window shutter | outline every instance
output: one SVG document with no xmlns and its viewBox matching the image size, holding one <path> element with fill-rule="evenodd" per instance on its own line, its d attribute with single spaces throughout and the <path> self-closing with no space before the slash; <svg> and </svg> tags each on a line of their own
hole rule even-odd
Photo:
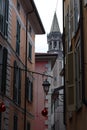
<svg viewBox="0 0 87 130">
<path fill-rule="evenodd" d="M 18 128 L 18 118 L 15 114 L 14 117 L 14 126 L 13 130 L 17 130 Z"/>
<path fill-rule="evenodd" d="M 19 68 L 19 80 L 18 93 L 18 104 L 21 104 L 21 70 Z"/>
<path fill-rule="evenodd" d="M 32 59 L 32 46 L 29 42 L 29 57 L 31 61 Z"/>
<path fill-rule="evenodd" d="M 76 105 L 75 100 L 75 76 L 74 67 L 75 69 L 74 62 L 74 53 L 73 52 L 69 52 L 67 56 L 67 74 L 68 78 L 67 76 L 68 79 L 66 87 L 67 87 L 67 105 L 68 111 L 76 110 L 75 109 L 75 103 Z"/>
<path fill-rule="evenodd" d="M 27 76 L 26 83 L 26 97 L 28 101 L 29 91 L 29 78 Z"/>
<path fill-rule="evenodd" d="M 31 82 L 31 101 L 33 101 L 33 82 Z"/>
<path fill-rule="evenodd" d="M 0 14 L 0 32 L 3 32 L 3 16 L 4 15 Z"/>
<path fill-rule="evenodd" d="M 8 19 L 9 7 L 9 0 L 5 0 L 5 9 L 4 22 L 4 34 L 7 38 L 8 34 Z"/>
<path fill-rule="evenodd" d="M 17 28 L 16 41 L 16 51 L 19 56 L 20 53 L 20 25 L 17 19 Z"/>
<path fill-rule="evenodd" d="M 0 32 L 4 33 L 3 32 L 3 26 L 4 18 L 3 5 L 3 0 L 0 0 Z"/>
<path fill-rule="evenodd" d="M 17 99 L 17 92 L 16 81 L 16 77 L 17 65 L 16 60 L 14 63 L 14 71 L 13 84 L 13 99 L 16 103 Z"/>
<path fill-rule="evenodd" d="M 1 89 L 2 77 L 2 59 L 3 55 L 2 46 L 0 44 L 0 91 L 1 93 Z"/>
<path fill-rule="evenodd" d="M 1 90 L 5 95 L 6 89 L 6 75 L 7 71 L 6 73 L 7 69 L 7 56 L 8 52 L 6 48 L 4 48 L 3 51 L 3 55 L 2 68 L 2 81 L 1 86 Z"/>
<path fill-rule="evenodd" d="M 79 109 L 81 107 L 82 103 L 82 79 L 81 66 L 81 47 L 79 43 L 77 47 L 76 46 L 75 59 L 75 66 L 76 70 L 75 68 L 76 83 L 75 86 L 76 84 L 76 108 Z"/>
<path fill-rule="evenodd" d="M 74 1 L 72 0 L 70 2 L 70 31 L 71 39 L 73 37 L 74 33 Z"/>
<path fill-rule="evenodd" d="M 0 130 L 2 130 L 2 113 L 0 111 Z"/>
<path fill-rule="evenodd" d="M 30 130 L 30 123 L 28 121 L 27 126 L 27 130 Z"/>
</svg>

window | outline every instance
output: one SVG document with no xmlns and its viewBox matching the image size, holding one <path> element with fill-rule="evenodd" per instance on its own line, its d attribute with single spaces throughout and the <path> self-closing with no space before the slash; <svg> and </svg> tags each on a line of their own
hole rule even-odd
<svg viewBox="0 0 87 130">
<path fill-rule="evenodd" d="M 7 57 L 8 53 L 7 49 L 2 47 L 1 45 L 0 47 L 0 58 L 1 56 L 0 61 L 0 91 L 5 94 L 6 90 L 6 79 L 7 73 L 6 75 L 7 71 Z"/>
<path fill-rule="evenodd" d="M 30 42 L 29 45 L 29 55 L 28 56 L 31 61 L 32 59 L 32 46 Z"/>
<path fill-rule="evenodd" d="M 0 0 L 0 31 L 6 38 L 8 35 L 8 20 L 9 6 L 9 0 Z"/>
<path fill-rule="evenodd" d="M 55 40 L 54 45 L 54 50 L 57 46 L 57 42 Z"/>
<path fill-rule="evenodd" d="M 13 98 L 14 102 L 20 105 L 21 103 L 21 71 L 19 67 L 17 65 L 16 60 L 14 63 L 14 77 L 13 81 L 14 79 L 13 84 Z"/>
<path fill-rule="evenodd" d="M 19 0 L 17 0 L 17 9 L 20 14 L 20 5 Z"/>
<path fill-rule="evenodd" d="M 49 44 L 49 48 L 51 51 L 52 47 L 52 42 L 50 42 Z"/>
<path fill-rule="evenodd" d="M 29 79 L 28 77 L 27 79 L 27 97 L 28 101 L 32 102 L 33 98 L 33 84 Z"/>
<path fill-rule="evenodd" d="M 82 76 L 81 73 L 81 50 L 80 41 L 78 41 L 78 43 L 76 47 L 75 56 L 75 69 L 76 83 L 76 107 L 78 110 L 81 106 L 82 102 L 82 92 L 81 79 L 82 79 L 81 76 Z"/>
<path fill-rule="evenodd" d="M 31 123 L 27 122 L 27 130 L 30 130 L 30 124 Z"/>
<path fill-rule="evenodd" d="M 18 118 L 16 114 L 15 113 L 13 120 L 13 130 L 18 130 Z"/>
<path fill-rule="evenodd" d="M 20 52 L 20 25 L 18 19 L 17 21 L 17 27 L 16 40 L 16 52 L 19 56 Z"/>
</svg>

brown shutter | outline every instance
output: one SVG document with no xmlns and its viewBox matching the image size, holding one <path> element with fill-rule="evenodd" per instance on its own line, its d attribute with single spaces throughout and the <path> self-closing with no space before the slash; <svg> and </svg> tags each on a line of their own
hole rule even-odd
<svg viewBox="0 0 87 130">
<path fill-rule="evenodd" d="M 66 63 L 67 69 L 67 73 L 66 71 L 67 75 L 67 81 L 66 85 L 67 99 L 67 105 L 68 111 L 76 110 L 75 109 L 75 103 L 76 105 L 75 100 L 75 73 L 74 69 L 75 71 L 74 58 L 74 53 L 73 52 L 69 52 L 67 55 L 67 63 L 66 61 L 67 65 Z"/>
</svg>

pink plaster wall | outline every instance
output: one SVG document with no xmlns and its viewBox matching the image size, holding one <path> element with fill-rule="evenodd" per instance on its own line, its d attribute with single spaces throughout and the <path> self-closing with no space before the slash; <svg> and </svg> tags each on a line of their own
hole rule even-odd
<svg viewBox="0 0 87 130">
<path fill-rule="evenodd" d="M 33 88 L 34 92 L 33 90 L 34 94 L 34 113 L 35 117 L 34 121 L 33 130 L 46 130 L 44 129 L 48 127 L 44 124 L 45 123 L 45 119 L 47 119 L 47 117 L 43 117 L 41 113 L 41 112 L 44 108 L 44 92 L 42 84 L 43 82 L 43 76 L 42 75 L 34 74 L 34 90 Z M 47 61 L 42 61 L 40 62 L 41 61 L 35 63 L 35 72 L 43 73 L 44 72 L 48 69 L 46 67 Z"/>
</svg>

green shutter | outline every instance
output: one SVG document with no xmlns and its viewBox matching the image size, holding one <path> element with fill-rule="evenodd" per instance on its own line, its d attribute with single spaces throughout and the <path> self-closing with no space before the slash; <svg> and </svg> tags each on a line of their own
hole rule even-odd
<svg viewBox="0 0 87 130">
<path fill-rule="evenodd" d="M 14 120 L 13 125 L 14 123 L 13 127 L 14 125 L 13 130 L 18 130 L 18 118 L 15 114 L 14 116 Z"/>
<path fill-rule="evenodd" d="M 13 99 L 16 103 L 17 99 L 17 93 L 16 80 L 16 76 L 17 68 L 17 64 L 15 60 L 14 65 L 14 71 L 13 84 Z"/>
<path fill-rule="evenodd" d="M 3 55 L 2 68 L 2 81 L 1 86 L 1 90 L 5 95 L 6 89 L 6 81 L 7 67 L 7 56 L 8 52 L 6 48 L 4 48 L 3 51 Z"/>
<path fill-rule="evenodd" d="M 26 97 L 28 101 L 29 93 L 29 78 L 27 76 L 26 83 Z"/>
<path fill-rule="evenodd" d="M 21 104 L 21 70 L 19 68 L 19 79 L 18 92 L 18 104 Z"/>
<path fill-rule="evenodd" d="M 76 110 L 75 109 L 76 102 L 75 99 L 76 99 L 75 92 L 75 67 L 74 62 L 75 64 L 74 59 L 74 54 L 75 53 L 71 52 L 69 54 L 68 52 L 67 59 L 67 65 L 66 63 L 67 69 L 67 81 L 66 85 L 67 89 L 66 87 L 67 97 L 67 105 L 68 111 Z"/>
<path fill-rule="evenodd" d="M 5 0 L 5 8 L 4 21 L 4 34 L 7 38 L 8 34 L 8 20 L 9 8 L 9 0 Z"/>
<path fill-rule="evenodd" d="M 32 46 L 29 42 L 29 57 L 31 61 L 32 59 Z"/>
<path fill-rule="evenodd" d="M 33 82 L 31 82 L 31 101 L 33 101 Z"/>
<path fill-rule="evenodd" d="M 20 53 L 20 25 L 17 19 L 17 28 L 16 41 L 16 51 L 19 56 Z"/>
</svg>

